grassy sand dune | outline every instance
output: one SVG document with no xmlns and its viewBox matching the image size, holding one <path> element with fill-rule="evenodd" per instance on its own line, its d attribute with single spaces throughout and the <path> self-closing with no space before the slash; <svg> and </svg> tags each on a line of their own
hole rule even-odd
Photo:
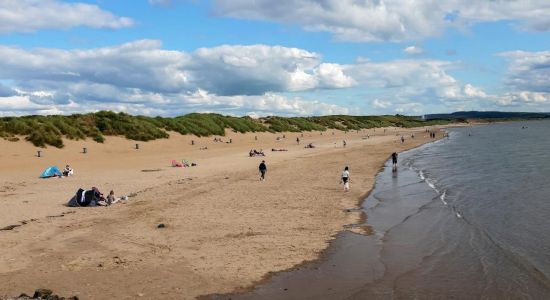
<svg viewBox="0 0 550 300">
<path fill-rule="evenodd" d="M 168 138 L 170 132 L 175 132 L 185 135 L 190 134 L 198 136 L 224 135 L 227 129 L 238 133 L 255 132 L 273 132 L 326 131 L 327 129 L 352 130 L 394 126 L 407 128 L 443 124 L 448 124 L 446 120 L 423 121 L 418 118 L 398 115 L 394 116 L 332 116 L 310 117 L 293 117 L 287 118 L 274 116 L 257 119 L 246 117 L 223 116 L 218 114 L 201 114 L 195 113 L 173 118 L 134 116 L 123 113 L 116 113 L 108 111 L 103 111 L 95 113 L 78 114 L 67 116 L 38 116 L 8 117 L 0 118 L 0 136 L 8 140 L 15 141 L 21 136 L 35 145 L 41 147 L 48 145 L 60 148 L 64 146 L 63 138 L 74 140 L 82 140 L 88 138 L 100 143 L 105 142 L 105 136 L 123 136 L 130 140 L 145 141 Z"/>
</svg>

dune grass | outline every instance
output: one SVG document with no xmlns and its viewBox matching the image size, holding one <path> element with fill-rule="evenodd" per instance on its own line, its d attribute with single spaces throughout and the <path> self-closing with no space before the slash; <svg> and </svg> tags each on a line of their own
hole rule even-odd
<svg viewBox="0 0 550 300">
<path fill-rule="evenodd" d="M 199 136 L 224 135 L 227 128 L 239 133 L 253 132 L 289 132 L 312 131 L 326 131 L 327 129 L 352 130 L 391 126 L 404 127 L 415 127 L 449 123 L 449 120 L 440 120 L 424 121 L 419 118 L 399 115 L 391 116 L 346 116 L 342 115 L 311 117 L 281 117 L 273 116 L 257 119 L 242 117 L 225 116 L 218 114 L 204 114 L 194 113 L 172 118 L 136 116 L 108 111 L 101 111 L 96 113 L 68 115 L 6 117 L 0 118 L 0 137 L 12 141 L 18 140 L 17 136 L 22 136 L 28 141 L 39 147 L 45 147 L 49 145 L 59 148 L 63 147 L 63 139 L 79 140 L 90 138 L 97 142 L 101 143 L 105 140 L 105 136 L 123 136 L 129 140 L 146 141 L 170 137 L 168 131 Z"/>
</svg>

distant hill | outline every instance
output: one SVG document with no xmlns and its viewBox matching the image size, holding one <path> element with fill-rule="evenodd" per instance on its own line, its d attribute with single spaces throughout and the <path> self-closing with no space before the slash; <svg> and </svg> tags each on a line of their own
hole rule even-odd
<svg viewBox="0 0 550 300">
<path fill-rule="evenodd" d="M 224 135 L 227 128 L 237 132 L 281 132 L 324 131 L 328 129 L 349 130 L 394 126 L 399 127 L 418 127 L 449 123 L 449 120 L 435 120 L 427 121 L 417 117 L 399 115 L 369 116 L 350 116 L 342 115 L 311 117 L 281 117 L 273 116 L 257 119 L 246 117 L 235 117 L 216 114 L 203 114 L 195 113 L 171 118 L 136 116 L 108 111 L 102 111 L 95 113 L 84 114 L 41 116 L 5 117 L 0 118 L 0 138 L 12 141 L 17 141 L 21 135 L 28 141 L 39 147 L 51 145 L 59 148 L 63 147 L 63 138 L 77 140 L 90 138 L 102 144 L 106 136 L 122 136 L 132 140 L 146 141 L 169 137 L 169 131 L 177 132 L 181 134 L 192 134 L 197 136 Z"/>
<path fill-rule="evenodd" d="M 510 112 L 488 111 L 466 111 L 464 112 L 456 112 L 449 114 L 429 114 L 424 116 L 426 120 L 451 120 L 484 119 L 539 119 L 550 118 L 550 113 L 541 113 L 519 112 Z"/>
</svg>

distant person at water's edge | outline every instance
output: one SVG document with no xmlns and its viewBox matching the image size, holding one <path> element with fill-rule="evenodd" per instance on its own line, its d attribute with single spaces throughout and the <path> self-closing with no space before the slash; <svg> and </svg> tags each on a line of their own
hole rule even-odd
<svg viewBox="0 0 550 300">
<path fill-rule="evenodd" d="M 395 152 L 391 154 L 393 167 L 395 169 L 397 166 L 398 154 Z"/>
<path fill-rule="evenodd" d="M 260 181 L 264 181 L 265 179 L 265 174 L 267 170 L 267 167 L 265 163 L 265 159 L 264 161 L 263 159 L 259 166 L 260 177 Z"/>
<path fill-rule="evenodd" d="M 347 165 L 342 173 L 342 181 L 344 185 L 344 191 L 349 191 L 349 185 L 350 177 L 349 168 Z"/>
</svg>

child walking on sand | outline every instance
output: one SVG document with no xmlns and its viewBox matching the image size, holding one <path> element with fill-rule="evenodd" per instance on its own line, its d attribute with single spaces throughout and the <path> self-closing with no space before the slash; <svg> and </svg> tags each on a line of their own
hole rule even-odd
<svg viewBox="0 0 550 300">
<path fill-rule="evenodd" d="M 342 181 L 344 185 L 344 190 L 345 192 L 349 191 L 350 188 L 349 183 L 350 179 L 350 175 L 348 166 L 346 166 L 342 174 Z"/>
</svg>

